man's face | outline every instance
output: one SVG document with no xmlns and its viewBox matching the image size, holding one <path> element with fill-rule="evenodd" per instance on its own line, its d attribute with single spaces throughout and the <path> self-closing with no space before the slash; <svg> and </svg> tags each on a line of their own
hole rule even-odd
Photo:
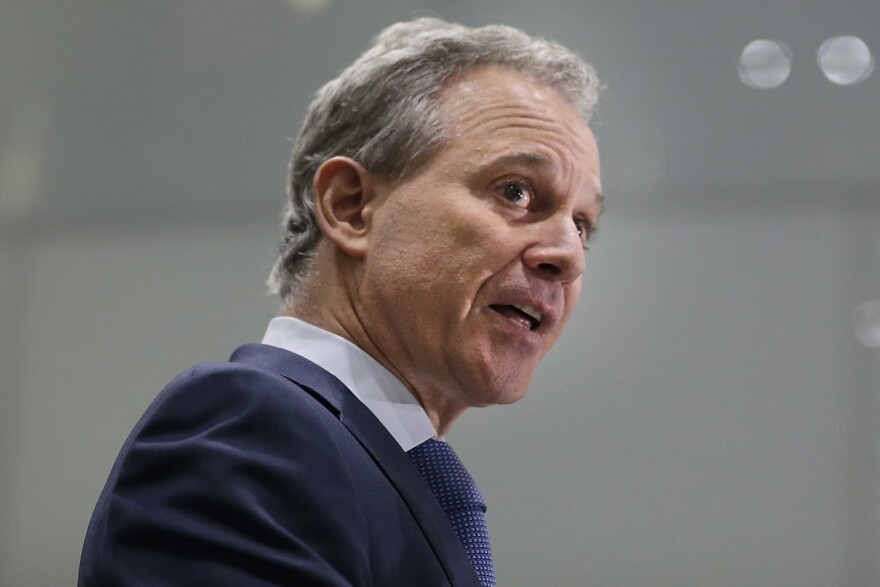
<svg viewBox="0 0 880 587">
<path fill-rule="evenodd" d="M 536 365 L 554 343 L 574 309 L 581 287 L 585 243 L 601 212 L 599 161 L 593 134 L 570 104 L 553 89 L 509 69 L 486 67 L 464 74 L 443 92 L 440 110 L 451 132 L 446 145 L 415 175 L 400 181 L 379 181 L 369 244 L 356 309 L 377 348 L 422 401 L 460 408 L 517 401 L 527 391 Z"/>
</svg>

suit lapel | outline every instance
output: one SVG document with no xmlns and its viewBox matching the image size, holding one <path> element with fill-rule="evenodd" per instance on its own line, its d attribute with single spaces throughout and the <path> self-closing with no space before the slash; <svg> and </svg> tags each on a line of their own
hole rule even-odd
<svg viewBox="0 0 880 587">
<path fill-rule="evenodd" d="M 370 455 L 403 499 L 434 550 L 452 585 L 479 587 L 479 582 L 472 564 L 448 519 L 428 486 L 408 457 L 389 433 L 362 402 L 355 397 L 336 377 L 303 357 L 282 349 L 265 345 L 249 344 L 238 348 L 232 356 L 232 361 L 252 364 L 279 374 L 309 391 L 333 412 Z"/>
</svg>

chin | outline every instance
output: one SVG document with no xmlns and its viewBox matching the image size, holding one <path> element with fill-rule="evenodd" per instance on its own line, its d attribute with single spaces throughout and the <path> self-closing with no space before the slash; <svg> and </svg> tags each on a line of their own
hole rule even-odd
<svg viewBox="0 0 880 587">
<path fill-rule="evenodd" d="M 475 385 L 473 389 L 479 390 L 474 394 L 473 401 L 473 405 L 477 407 L 484 407 L 492 405 L 507 405 L 515 403 L 524 397 L 528 391 L 531 381 L 531 377 L 524 381 L 518 378 L 511 378 L 500 375 L 486 382 Z"/>
<path fill-rule="evenodd" d="M 524 391 L 519 393 L 507 393 L 500 395 L 497 399 L 492 405 L 509 405 L 517 402 L 525 396 L 527 391 Z"/>
<path fill-rule="evenodd" d="M 460 370 L 458 380 L 471 406 L 507 405 L 515 403 L 524 397 L 529 390 L 537 362 L 520 356 L 499 357 L 493 354 L 493 349 L 489 348 L 470 349 L 469 361 L 463 356 L 460 364 L 464 369 Z M 482 357 L 481 361 L 473 361 L 474 357 Z"/>
</svg>

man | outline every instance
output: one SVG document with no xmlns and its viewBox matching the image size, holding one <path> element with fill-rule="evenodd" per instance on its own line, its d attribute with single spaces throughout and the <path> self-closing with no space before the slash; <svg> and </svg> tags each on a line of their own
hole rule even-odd
<svg viewBox="0 0 880 587">
<path fill-rule="evenodd" d="M 94 513 L 82 555 L 80 585 L 285 585 L 372 586 L 495 585 L 482 504 L 473 481 L 441 439 L 466 408 L 515 402 L 527 391 L 535 366 L 558 337 L 578 299 L 586 244 L 601 212 L 598 152 L 587 123 L 598 85 L 592 69 L 566 49 L 506 27 L 467 28 L 432 18 L 389 26 L 354 64 L 319 91 L 309 110 L 293 155 L 281 253 L 269 283 L 283 298 L 282 316 L 271 321 L 262 344 L 241 346 L 228 362 L 196 366 L 173 381 L 158 397 L 127 440 Z"/>
</svg>

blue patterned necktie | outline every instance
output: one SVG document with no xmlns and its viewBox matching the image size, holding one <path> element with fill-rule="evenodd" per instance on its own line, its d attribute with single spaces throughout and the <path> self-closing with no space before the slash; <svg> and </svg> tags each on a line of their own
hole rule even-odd
<svg viewBox="0 0 880 587">
<path fill-rule="evenodd" d="M 430 439 L 411 450 L 407 453 L 430 487 L 453 526 L 471 561 L 483 587 L 495 587 L 496 584 L 487 527 L 485 519 L 486 505 L 473 479 L 450 446 L 444 442 Z"/>
</svg>

